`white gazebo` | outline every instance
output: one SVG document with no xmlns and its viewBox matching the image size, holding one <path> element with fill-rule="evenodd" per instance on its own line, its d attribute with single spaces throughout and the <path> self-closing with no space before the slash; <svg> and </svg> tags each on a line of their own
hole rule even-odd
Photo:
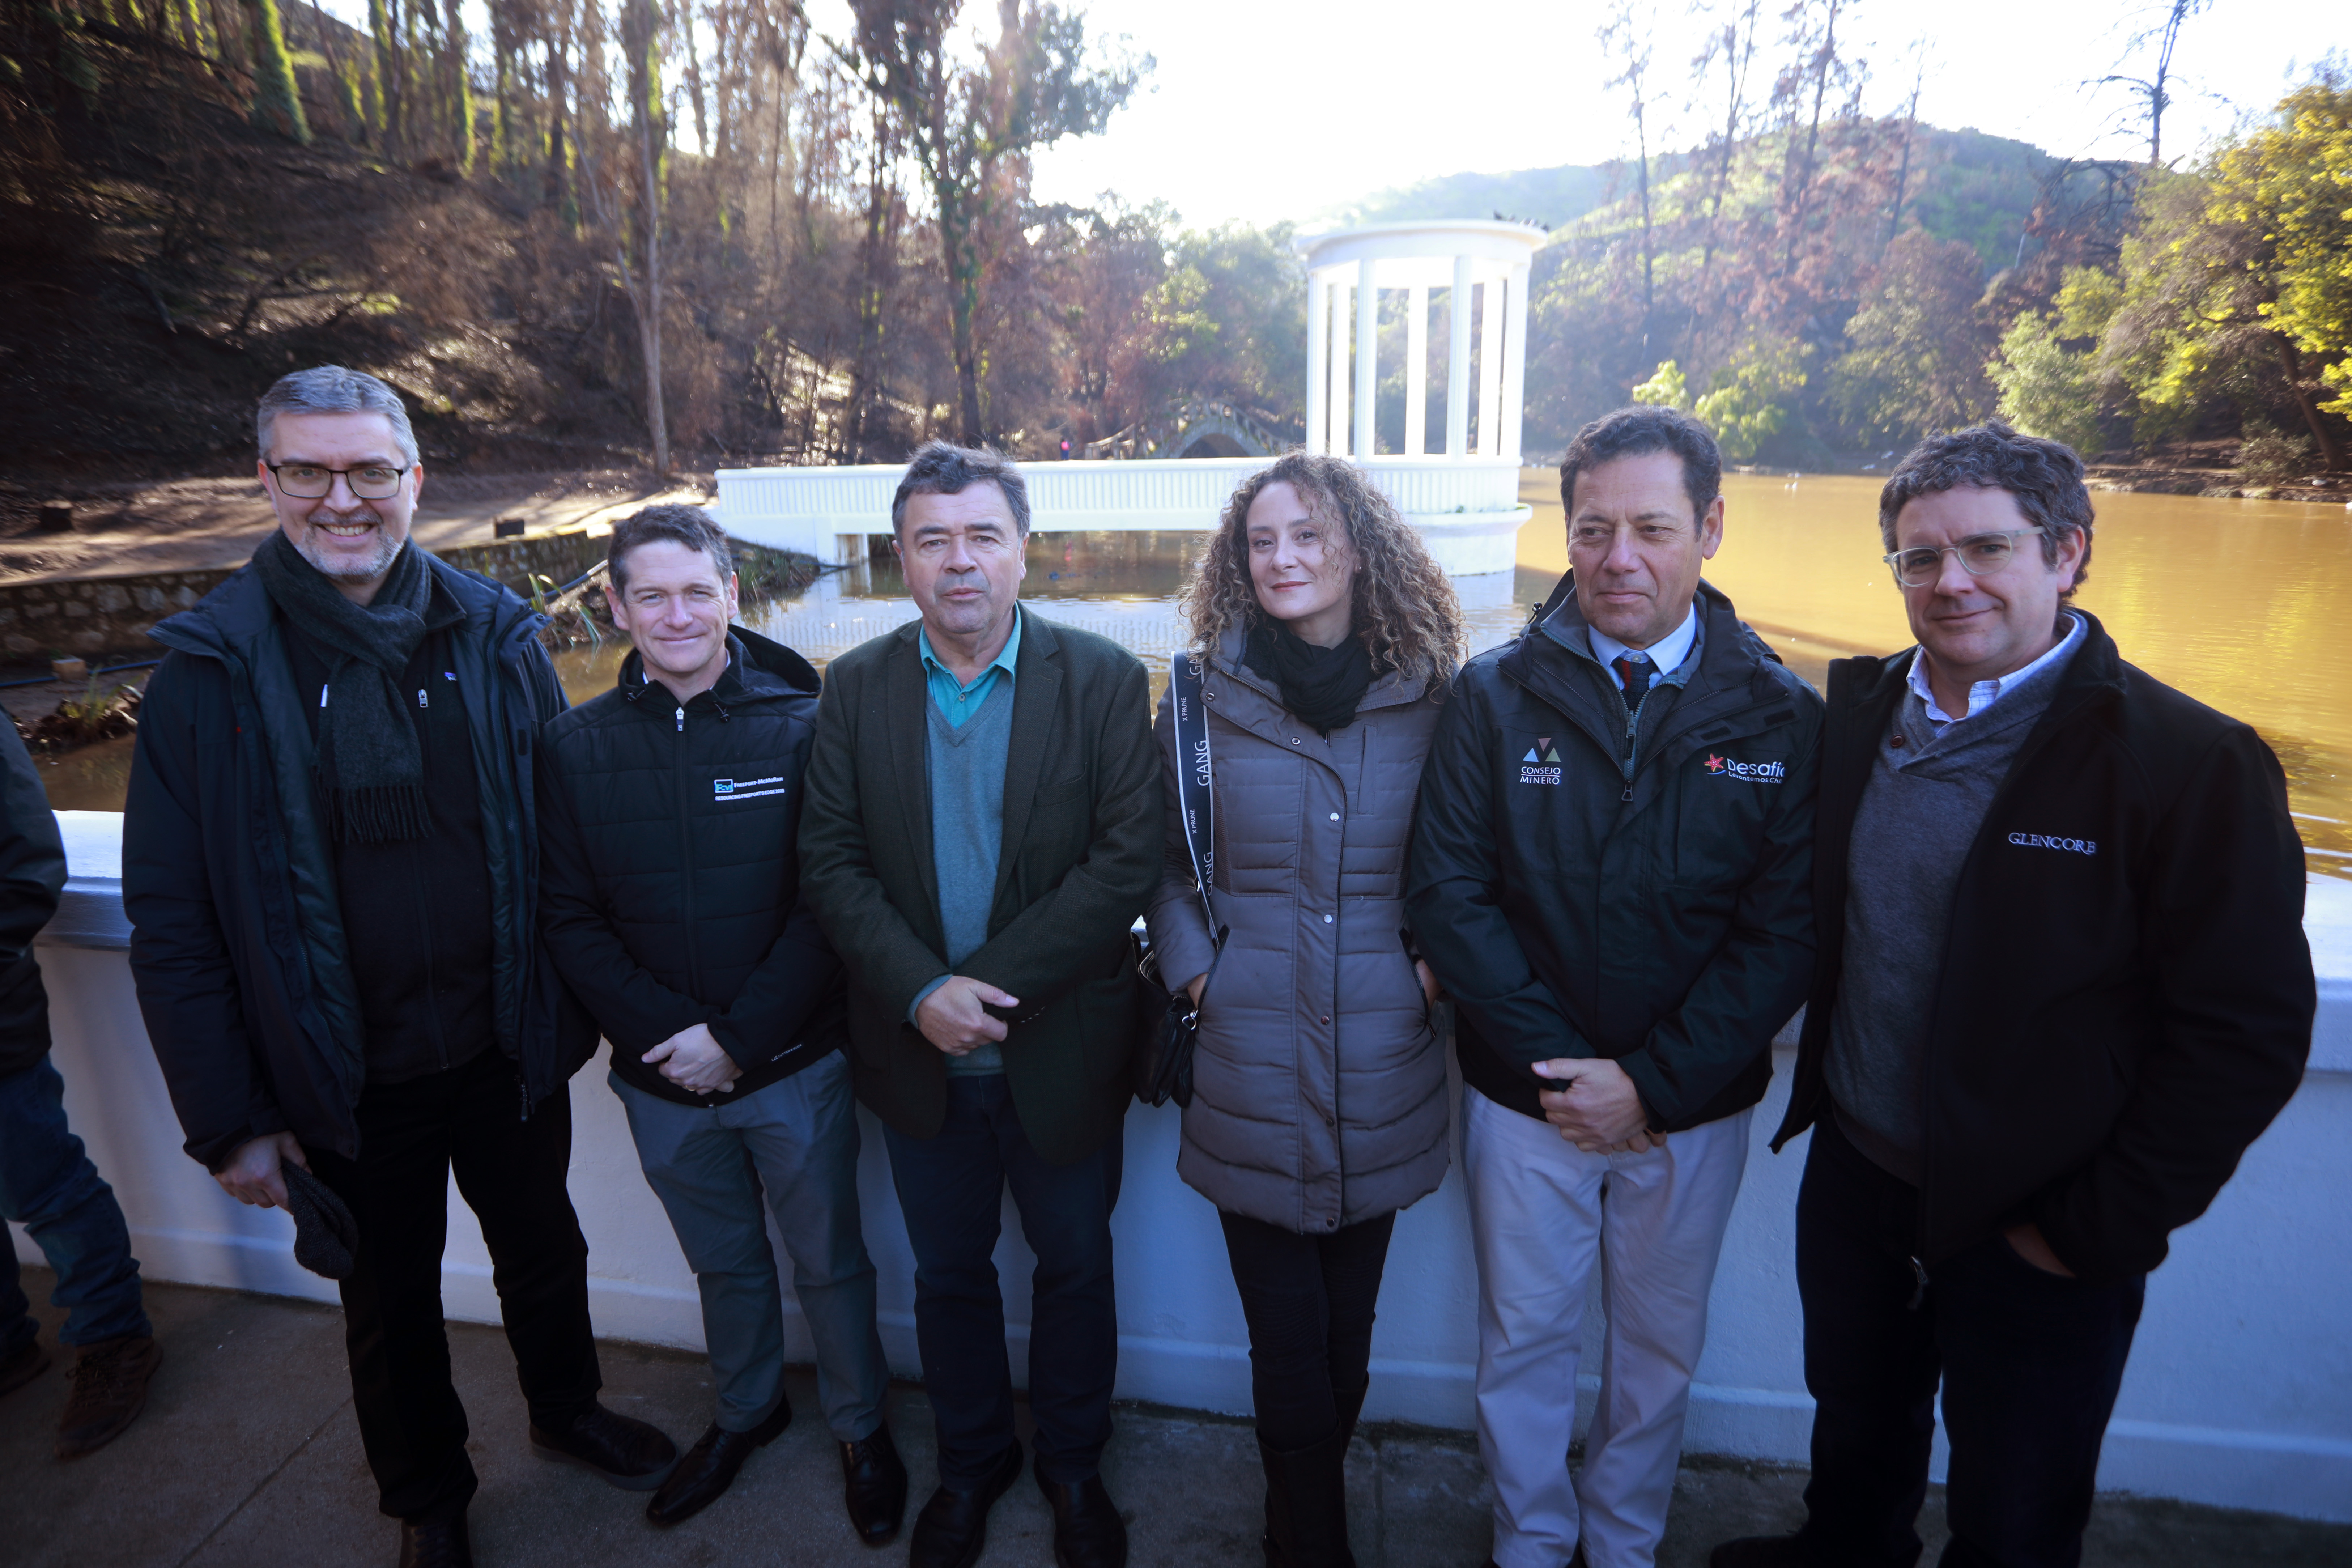
<svg viewBox="0 0 2352 1568">
<path fill-rule="evenodd" d="M 1544 230 L 1509 222 L 1380 224 L 1301 240 L 1310 279 L 1307 449 L 1351 456 L 1422 532 L 1441 567 L 1455 577 L 1509 572 L 1515 565 L 1517 531 L 1532 514 L 1517 499 L 1528 272 Z M 1237 481 L 1264 464 L 1263 458 L 1223 458 L 1024 463 L 1035 529 L 1042 531 L 1210 530 Z M 719 508 L 728 531 L 751 541 L 844 562 L 865 560 L 866 536 L 887 533 L 889 500 L 902 470 L 897 464 L 858 467 L 730 468 L 718 473 Z M 1377 450 L 1381 290 L 1403 297 L 1407 339 L 1402 447 Z M 1433 292 L 1444 293 L 1450 315 L 1444 449 L 1429 453 L 1426 426 L 1428 325 Z"/>
</svg>

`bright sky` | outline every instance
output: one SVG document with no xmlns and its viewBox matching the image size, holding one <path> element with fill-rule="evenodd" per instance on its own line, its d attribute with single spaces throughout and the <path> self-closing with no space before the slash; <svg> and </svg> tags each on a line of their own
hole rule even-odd
<svg viewBox="0 0 2352 1568">
<path fill-rule="evenodd" d="M 1608 6 L 1594 0 L 1060 0 L 1087 16 L 1090 31 L 1156 56 L 1157 69 L 1105 136 L 1064 143 L 1039 159 L 1034 189 L 1040 199 L 1083 203 L 1108 190 L 1132 205 L 1165 199 L 1190 226 L 1305 219 L 1380 190 L 1462 171 L 1496 172 L 1605 162 L 1633 150 L 1626 94 L 1602 89 L 1613 70 L 1593 39 Z M 1927 38 L 1922 119 L 2029 141 L 2058 154 L 2127 156 L 2145 146 L 2125 89 L 2087 85 L 2111 70 L 2145 76 L 2147 56 L 2126 59 L 2127 39 L 2162 14 L 2161 2 L 2119 5 L 2073 0 L 1974 0 L 1932 6 L 1856 0 L 1849 37 L 1874 70 L 1865 106 L 1884 113 L 1908 95 L 1913 43 Z M 2183 27 L 2165 149 L 2187 153 L 2243 115 L 2262 111 L 2327 53 L 2352 54 L 2352 6 L 2336 0 L 2214 0 Z M 1641 13 L 1653 16 L 1653 152 L 1696 144 L 1717 111 L 1717 84 L 1691 105 L 1688 64 L 1707 25 L 1703 12 L 1672 2 Z M 850 32 L 845 0 L 807 0 L 817 27 L 838 37 Z M 364 26 L 365 0 L 324 0 L 327 10 Z M 994 6 L 966 0 L 966 22 L 993 30 Z M 1768 92 L 1772 47 L 1769 22 L 1755 89 Z M 486 37 L 479 0 L 467 0 L 467 26 Z M 1783 0 L 1764 0 L 1768 19 L 1785 8 Z"/>
</svg>

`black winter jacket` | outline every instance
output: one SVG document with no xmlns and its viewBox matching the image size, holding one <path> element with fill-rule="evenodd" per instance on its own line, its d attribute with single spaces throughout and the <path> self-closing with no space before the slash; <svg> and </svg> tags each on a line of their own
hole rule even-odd
<svg viewBox="0 0 2352 1568">
<path fill-rule="evenodd" d="M 817 1061 L 845 1041 L 845 986 L 840 965 L 800 896 L 796 839 L 820 679 L 796 652 L 740 628 L 732 629 L 730 666 L 715 687 L 680 706 L 665 686 L 646 679 L 638 655 L 628 656 L 616 688 L 552 721 L 543 735 L 539 780 L 543 854 L 542 921 L 555 962 L 613 1045 L 613 1067 L 631 1085 L 676 1102 L 707 1107 L 758 1090 Z M 699 1021 L 742 1069 L 730 1095 L 698 1095 L 672 1084 L 640 1058 L 647 1049 Z"/>
<path fill-rule="evenodd" d="M 125 910 L 133 927 L 131 961 L 144 1020 L 193 1157 L 215 1170 L 245 1142 L 278 1130 L 349 1158 L 358 1152 L 354 1109 L 367 1077 L 363 1037 L 331 851 L 314 795 L 312 750 L 274 605 L 250 566 L 150 633 L 170 650 L 145 689 L 127 803 L 122 869 Z M 545 621 L 506 588 L 426 556 L 428 570 L 467 615 L 448 634 L 471 734 L 492 900 L 491 994 L 496 1041 L 520 1070 L 520 1117 L 560 1089 L 594 1049 L 594 1029 L 557 977 L 537 933 L 538 843 L 531 775 L 538 728 L 567 705 L 553 667 L 534 636 Z"/>
<path fill-rule="evenodd" d="M 1991 804 L 1959 877 L 1927 1050 L 1925 1174 L 1918 1210 L 1920 1258 L 1930 1267 L 2000 1229 L 2032 1221 L 2068 1268 L 2089 1281 L 2112 1281 L 2147 1272 L 2167 1256 L 2168 1232 L 2200 1214 L 2299 1083 L 2315 1012 L 2315 986 L 2302 921 L 2305 867 L 2277 760 L 2254 731 L 2128 666 L 2094 617 L 2085 637 Z M 1851 833 L 1864 788 L 1906 684 L 1911 652 L 1832 665 L 1815 877 L 1820 946 L 1790 1101 L 1776 1148 L 1825 1111 L 1823 1068 L 1841 974 Z"/>
<path fill-rule="evenodd" d="M 56 912 L 68 871 L 58 827 L 34 763 L 13 723 L 0 718 L 0 1078 L 39 1063 L 50 1048 L 47 998 L 41 973 L 30 948 L 34 938 Z"/>
<path fill-rule="evenodd" d="M 1456 1048 L 1465 1081 L 1502 1105 L 1539 1116 L 1534 1063 L 1558 1058 L 1612 1058 L 1635 1083 L 1654 1130 L 1676 1131 L 1723 1118 L 1758 1102 L 1769 1078 L 1769 1040 L 1801 1004 L 1811 966 L 1811 830 L 1822 703 L 1738 619 L 1728 599 L 1703 582 L 1697 594 L 1704 638 L 1698 670 L 1669 703 L 1663 687 L 1644 701 L 1630 757 L 1622 698 L 1591 650 L 1569 578 L 1519 638 L 1469 661 L 1443 712 L 1423 775 L 1408 877 L 1408 916 L 1423 955 L 1457 1004 Z"/>
</svg>

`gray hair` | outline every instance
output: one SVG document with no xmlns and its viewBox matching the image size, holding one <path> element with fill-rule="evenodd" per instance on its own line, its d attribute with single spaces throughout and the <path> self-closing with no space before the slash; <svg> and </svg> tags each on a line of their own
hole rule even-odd
<svg viewBox="0 0 2352 1568">
<path fill-rule="evenodd" d="M 2084 551 L 2074 578 L 2062 595 L 2069 598 L 2087 577 L 2095 521 L 2082 459 L 2072 448 L 2060 442 L 2021 434 L 1998 419 L 1981 425 L 1927 437 L 1904 458 L 1882 489 L 1878 514 L 1883 542 L 1889 553 L 1896 549 L 1896 522 L 1904 507 L 1918 497 L 1965 487 L 2000 489 L 2010 494 L 2028 521 L 2040 528 L 2044 564 L 2055 567 L 2063 542 L 2079 534 Z"/>
<path fill-rule="evenodd" d="M 626 592 L 625 560 L 630 552 L 647 543 L 667 541 L 704 553 L 711 560 L 722 583 L 734 570 L 730 549 L 724 532 L 702 508 L 683 503 L 663 503 L 646 507 L 614 525 L 608 543 L 607 568 L 609 580 L 614 591 Z"/>
<path fill-rule="evenodd" d="M 404 401 L 387 384 L 372 375 L 338 365 L 324 365 L 290 373 L 278 380 L 259 400 L 257 416 L 257 438 L 260 458 L 266 462 L 272 458 L 271 437 L 277 416 L 286 413 L 303 414 L 374 413 L 385 416 L 404 465 L 413 468 L 418 461 L 418 449 Z"/>
<path fill-rule="evenodd" d="M 924 444 L 914 455 L 894 495 L 891 510 L 894 534 L 902 535 L 906 507 L 910 497 L 926 494 L 959 494 L 974 484 L 992 480 L 999 487 L 1014 521 L 1018 536 L 1025 539 L 1030 528 L 1030 508 L 1024 479 L 1012 461 L 991 448 L 966 448 L 935 439 Z"/>
</svg>

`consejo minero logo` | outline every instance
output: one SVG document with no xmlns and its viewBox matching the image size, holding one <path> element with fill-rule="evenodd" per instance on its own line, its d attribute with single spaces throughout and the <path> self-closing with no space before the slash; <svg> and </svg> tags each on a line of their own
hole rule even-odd
<svg viewBox="0 0 2352 1568">
<path fill-rule="evenodd" d="M 1538 737 L 1522 759 L 1519 782 L 1523 784 L 1557 786 L 1561 784 L 1563 775 L 1562 761 L 1550 737 Z"/>
</svg>

